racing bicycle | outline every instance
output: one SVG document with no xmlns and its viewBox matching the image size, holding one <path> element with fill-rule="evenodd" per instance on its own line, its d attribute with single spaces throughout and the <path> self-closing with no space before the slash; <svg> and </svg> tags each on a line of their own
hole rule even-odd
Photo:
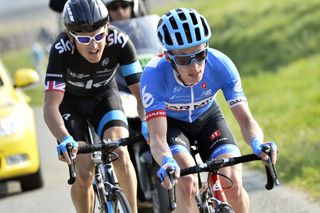
<svg viewBox="0 0 320 213">
<path fill-rule="evenodd" d="M 231 166 L 242 163 L 253 161 L 261 160 L 261 158 L 254 154 L 250 154 L 237 157 L 217 159 L 210 159 L 205 163 L 201 163 L 189 168 L 181 169 L 180 176 L 183 176 L 191 174 L 198 174 L 198 180 L 199 192 L 196 196 L 195 200 L 200 213 L 234 213 L 231 206 L 228 204 L 224 194 L 223 189 L 220 183 L 220 177 L 227 178 L 230 182 L 230 186 L 233 184 L 231 179 L 228 177 L 219 173 L 219 169 L 225 167 Z M 271 149 L 269 145 L 265 145 L 262 150 L 269 155 L 269 159 L 266 162 L 267 165 L 265 166 L 267 179 L 267 183 L 265 185 L 265 189 L 269 190 L 273 189 L 274 185 L 278 186 L 279 182 L 276 170 L 271 158 Z M 175 196 L 175 186 L 170 190 L 168 190 L 169 196 L 169 211 L 173 211 L 176 207 Z M 171 167 L 167 169 L 168 175 L 171 181 L 175 181 L 174 171 Z M 206 183 L 201 181 L 200 173 L 204 173 L 202 172 L 207 172 L 208 174 Z"/>
<path fill-rule="evenodd" d="M 90 153 L 94 164 L 94 178 L 93 185 L 95 196 L 95 209 L 102 213 L 112 213 L 116 212 L 125 213 L 130 213 L 131 209 L 128 201 L 120 187 L 119 187 L 117 178 L 115 172 L 113 168 L 112 161 L 116 160 L 119 156 L 112 151 L 121 146 L 125 146 L 136 141 L 141 141 L 142 136 L 138 135 L 127 138 L 120 139 L 114 140 L 105 140 L 101 141 L 95 132 L 91 123 L 87 120 L 88 134 L 88 145 L 78 147 L 78 151 L 77 154 L 85 154 Z M 75 160 L 72 158 L 72 162 L 69 166 L 69 176 L 68 184 L 73 184 L 76 179 Z M 69 156 L 71 156 L 71 152 L 72 148 L 70 144 L 67 147 Z"/>
</svg>

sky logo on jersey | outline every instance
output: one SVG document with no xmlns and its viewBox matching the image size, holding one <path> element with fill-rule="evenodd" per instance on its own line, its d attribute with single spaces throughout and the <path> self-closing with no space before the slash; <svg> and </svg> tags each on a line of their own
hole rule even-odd
<svg viewBox="0 0 320 213">
<path fill-rule="evenodd" d="M 61 54 L 67 51 L 71 51 L 72 55 L 74 52 L 75 47 L 70 40 L 64 41 L 61 37 L 60 42 L 56 43 L 54 47 L 55 47 L 56 50 L 58 50 L 58 53 Z"/>
<path fill-rule="evenodd" d="M 64 82 L 54 81 L 46 81 L 45 84 L 45 91 L 56 91 L 63 92 L 64 94 L 65 88 L 65 84 Z"/>
<path fill-rule="evenodd" d="M 119 32 L 116 30 L 113 31 L 115 32 L 109 35 L 108 36 L 107 40 L 108 42 L 108 46 L 110 46 L 114 44 L 119 44 L 117 43 L 121 44 L 122 49 L 123 48 L 129 39 L 129 36 L 122 32 Z"/>
</svg>

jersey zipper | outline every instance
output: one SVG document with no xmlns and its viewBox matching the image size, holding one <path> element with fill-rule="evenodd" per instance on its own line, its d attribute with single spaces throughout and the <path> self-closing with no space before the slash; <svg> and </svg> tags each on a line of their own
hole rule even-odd
<svg viewBox="0 0 320 213">
<path fill-rule="evenodd" d="M 194 109 L 193 110 L 194 105 L 194 92 L 193 88 L 195 87 L 191 86 L 190 88 L 191 98 L 191 103 L 193 104 L 191 104 L 193 107 L 190 107 L 189 112 L 189 117 L 188 115 L 189 119 L 189 122 L 192 123 L 192 112 Z"/>
</svg>

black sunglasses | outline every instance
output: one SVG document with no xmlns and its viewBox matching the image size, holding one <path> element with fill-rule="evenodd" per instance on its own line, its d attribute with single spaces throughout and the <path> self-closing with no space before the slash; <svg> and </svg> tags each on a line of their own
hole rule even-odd
<svg viewBox="0 0 320 213">
<path fill-rule="evenodd" d="M 117 10 L 121 7 L 123 9 L 125 9 L 129 7 L 130 5 L 131 7 L 131 3 L 129 2 L 115 2 L 111 4 L 107 7 L 107 8 L 112 11 L 116 11 Z"/>
<path fill-rule="evenodd" d="M 208 49 L 207 47 L 204 49 L 202 49 L 196 52 L 189 54 L 179 54 L 175 55 L 168 53 L 169 58 L 174 61 L 174 63 L 180 66 L 188 66 L 193 62 L 191 61 L 195 60 L 195 62 L 200 63 L 206 59 L 207 57 L 207 53 Z"/>
</svg>

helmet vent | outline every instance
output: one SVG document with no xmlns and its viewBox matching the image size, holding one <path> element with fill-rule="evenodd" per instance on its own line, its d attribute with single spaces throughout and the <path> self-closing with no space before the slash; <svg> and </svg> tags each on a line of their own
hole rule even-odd
<svg viewBox="0 0 320 213">
<path fill-rule="evenodd" d="M 172 16 L 169 20 L 171 25 L 173 29 L 178 29 L 177 23 L 176 22 L 174 18 Z"/>
<path fill-rule="evenodd" d="M 190 29 L 188 23 L 184 23 L 183 26 L 183 27 L 187 40 L 188 43 L 191 43 L 192 41 Z"/>
<path fill-rule="evenodd" d="M 202 25 L 204 29 L 204 35 L 207 36 L 208 36 L 209 32 L 209 28 L 208 30 L 207 25 L 202 17 L 201 18 Z"/>
<path fill-rule="evenodd" d="M 196 29 L 195 27 L 195 31 L 196 39 L 197 41 L 201 40 L 200 30 L 198 26 Z"/>
<path fill-rule="evenodd" d="M 183 41 L 180 33 L 175 33 L 175 36 L 179 45 L 183 45 Z"/>
<path fill-rule="evenodd" d="M 185 21 L 187 19 L 184 13 L 178 13 L 179 18 L 181 21 Z"/>
<path fill-rule="evenodd" d="M 166 25 L 164 25 L 163 28 L 164 34 L 164 38 L 165 42 L 169 45 L 172 45 L 173 43 L 173 42 L 170 36 L 168 29 Z"/>
<path fill-rule="evenodd" d="M 190 13 L 191 19 L 193 24 L 196 25 L 198 24 L 197 21 L 196 17 L 194 13 Z"/>
</svg>

